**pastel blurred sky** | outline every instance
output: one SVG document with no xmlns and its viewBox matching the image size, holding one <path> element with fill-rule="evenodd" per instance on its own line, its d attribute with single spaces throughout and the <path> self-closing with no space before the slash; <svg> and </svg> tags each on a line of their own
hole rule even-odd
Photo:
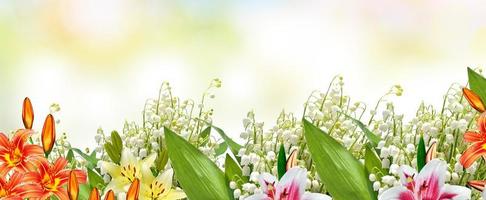
<svg viewBox="0 0 486 200">
<path fill-rule="evenodd" d="M 421 100 L 438 105 L 443 94 L 452 82 L 466 83 L 466 66 L 479 67 L 486 62 L 486 2 L 473 0 L 455 1 L 451 0 L 325 1 L 256 1 L 189 0 L 177 1 L 134 0 L 0 0 L 0 130 L 7 131 L 21 127 L 21 102 L 25 96 L 31 97 L 36 110 L 35 128 L 41 129 L 43 119 L 51 103 L 55 102 L 61 105 L 59 132 L 68 132 L 73 144 L 81 148 L 94 143 L 95 130 L 101 126 L 106 130 L 121 129 L 125 120 L 139 120 L 145 99 L 156 96 L 160 85 L 165 80 L 170 81 L 176 94 L 184 98 L 198 98 L 211 79 L 218 77 L 223 80 L 223 88 L 216 92 L 216 99 L 210 102 L 215 109 L 214 121 L 235 137 L 242 131 L 241 120 L 249 110 L 255 110 L 258 120 L 264 120 L 269 127 L 283 108 L 289 111 L 302 112 L 303 103 L 312 90 L 319 89 L 324 90 L 333 76 L 339 74 L 345 77 L 345 88 L 352 98 L 373 104 L 391 85 L 400 84 L 405 88 L 404 96 L 396 100 L 399 111 L 412 114 Z"/>
</svg>

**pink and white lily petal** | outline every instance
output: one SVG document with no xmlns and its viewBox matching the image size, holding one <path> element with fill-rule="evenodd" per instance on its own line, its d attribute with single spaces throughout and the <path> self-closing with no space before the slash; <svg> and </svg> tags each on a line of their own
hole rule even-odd
<svg viewBox="0 0 486 200">
<path fill-rule="evenodd" d="M 246 198 L 244 199 L 246 200 L 274 200 L 272 199 L 265 194 L 255 194 L 250 196 Z"/>
<path fill-rule="evenodd" d="M 433 159 L 425 165 L 421 172 L 417 174 L 411 167 L 403 166 L 400 169 L 400 177 L 402 185 L 387 190 L 380 195 L 379 200 L 461 200 L 470 199 L 471 193 L 470 189 L 460 186 L 456 186 L 445 184 L 445 173 L 447 169 L 447 165 L 445 162 L 438 159 Z"/>
<path fill-rule="evenodd" d="M 331 200 L 333 199 L 329 196 L 324 194 L 316 193 L 305 192 L 302 198 L 302 200 Z"/>
</svg>

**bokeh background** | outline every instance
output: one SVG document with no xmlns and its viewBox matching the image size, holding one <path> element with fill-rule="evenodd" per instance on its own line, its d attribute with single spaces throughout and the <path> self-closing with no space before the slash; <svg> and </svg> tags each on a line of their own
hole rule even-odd
<svg viewBox="0 0 486 200">
<path fill-rule="evenodd" d="M 176 95 L 186 98 L 198 99 L 212 78 L 221 78 L 224 86 L 216 92 L 216 99 L 209 101 L 215 109 L 214 122 L 236 138 L 242 130 L 241 120 L 249 110 L 254 110 L 258 121 L 266 121 L 266 127 L 270 127 L 282 109 L 301 114 L 305 99 L 315 89 L 325 90 L 333 75 L 344 75 L 346 91 L 355 99 L 373 103 L 394 84 L 401 84 L 405 95 L 395 100 L 399 112 L 412 114 L 421 100 L 439 106 L 443 95 L 452 82 L 466 83 L 466 66 L 480 67 L 486 60 L 486 2 L 473 0 L 455 1 L 451 0 L 325 1 L 256 1 L 189 0 L 175 1 L 133 0 L 0 0 L 0 126 L 2 131 L 10 131 L 21 127 L 21 102 L 26 95 L 32 99 L 36 114 L 35 128 L 39 130 L 51 104 L 60 103 L 58 133 L 67 132 L 73 144 L 82 148 L 94 143 L 94 134 L 99 126 L 106 130 L 121 129 L 125 120 L 140 120 L 145 99 L 157 96 L 159 85 L 165 80 L 170 81 Z"/>
</svg>

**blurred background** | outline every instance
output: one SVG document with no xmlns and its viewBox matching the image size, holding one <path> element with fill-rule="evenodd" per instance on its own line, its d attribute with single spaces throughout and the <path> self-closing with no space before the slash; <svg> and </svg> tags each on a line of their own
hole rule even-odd
<svg viewBox="0 0 486 200">
<path fill-rule="evenodd" d="M 480 67 L 486 60 L 486 2 L 470 0 L 460 1 L 447 0 L 329 1 L 255 1 L 190 0 L 174 1 L 136 0 L 0 0 L 0 130 L 7 132 L 21 127 L 21 106 L 24 96 L 32 98 L 36 114 L 35 129 L 39 130 L 52 102 L 61 104 L 59 132 L 67 132 L 72 144 L 79 147 L 94 145 L 94 136 L 98 126 L 106 130 L 121 129 L 125 120 L 141 120 L 141 111 L 146 99 L 155 97 L 163 80 L 170 81 L 176 95 L 197 100 L 213 78 L 221 78 L 224 86 L 216 92 L 216 98 L 208 102 L 215 108 L 214 122 L 236 138 L 243 129 L 241 121 L 249 110 L 255 110 L 257 119 L 266 122 L 265 126 L 270 127 L 282 109 L 301 114 L 306 97 L 315 89 L 325 90 L 334 75 L 344 75 L 345 89 L 352 99 L 373 103 L 394 84 L 401 84 L 405 95 L 396 100 L 397 109 L 403 113 L 414 113 L 418 104 L 422 101 L 440 106 L 441 98 L 452 82 L 467 83 L 466 67 Z"/>
</svg>

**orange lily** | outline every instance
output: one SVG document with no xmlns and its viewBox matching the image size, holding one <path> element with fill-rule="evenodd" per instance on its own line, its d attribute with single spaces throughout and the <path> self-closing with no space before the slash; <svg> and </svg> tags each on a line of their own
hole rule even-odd
<svg viewBox="0 0 486 200">
<path fill-rule="evenodd" d="M 95 187 L 94 187 L 91 192 L 89 198 L 89 200 L 100 200 L 100 197 L 98 189 Z"/>
<path fill-rule="evenodd" d="M 109 190 L 106 195 L 104 200 L 115 200 L 115 196 L 113 190 Z"/>
<path fill-rule="evenodd" d="M 78 198 L 79 190 L 79 186 L 78 181 L 76 176 L 76 172 L 73 170 L 72 170 L 69 177 L 67 189 L 68 190 L 69 198 L 71 200 L 77 200 Z"/>
<path fill-rule="evenodd" d="M 14 169 L 15 171 L 24 172 L 36 169 L 35 164 L 38 160 L 42 158 L 42 149 L 40 146 L 31 144 L 26 144 L 27 139 L 29 138 L 33 131 L 23 129 L 16 132 L 11 140 L 4 134 L 0 132 L 0 176 L 5 176 L 10 170 Z"/>
<path fill-rule="evenodd" d="M 28 181 L 41 184 L 42 194 L 39 199 L 45 199 L 52 195 L 56 196 L 61 200 L 68 200 L 69 198 L 68 194 L 66 190 L 63 186 L 67 183 L 70 176 L 71 170 L 67 169 L 64 169 L 68 163 L 68 162 L 65 158 L 59 157 L 52 166 L 46 159 L 42 159 L 38 167 L 37 171 L 28 172 L 25 177 L 25 181 Z M 75 174 L 77 182 L 80 183 L 86 183 L 86 173 L 81 170 L 72 170 Z"/>
<path fill-rule="evenodd" d="M 32 127 L 34 119 L 34 114 L 32 105 L 30 100 L 27 96 L 24 100 L 23 105 L 22 114 L 22 118 L 24 126 L 27 129 L 32 129 Z"/>
<path fill-rule="evenodd" d="M 11 176 L 10 174 L 9 180 L 7 182 L 4 178 L 0 178 L 0 199 L 5 200 L 21 200 L 27 198 L 35 197 L 39 195 L 40 193 L 40 188 L 37 184 L 33 183 L 26 183 L 23 181 L 24 177 L 24 175 L 18 172 L 14 172 Z"/>
<path fill-rule="evenodd" d="M 472 181 L 468 181 L 467 185 L 480 191 L 483 191 L 486 184 L 486 180 L 470 180 Z"/>
<path fill-rule="evenodd" d="M 471 90 L 467 88 L 463 88 L 463 94 L 464 96 L 472 107 L 476 110 L 482 113 L 483 113 L 486 109 L 482 101 L 478 95 Z"/>
<path fill-rule="evenodd" d="M 140 184 L 140 182 L 138 178 L 136 178 L 131 184 L 129 188 L 127 193 L 126 200 L 138 200 L 139 196 Z"/>
<path fill-rule="evenodd" d="M 56 136 L 55 123 L 53 116 L 50 114 L 46 117 L 42 131 L 41 137 L 42 139 L 42 143 L 43 149 L 46 155 L 48 155 L 52 149 L 54 145 Z"/>
</svg>

